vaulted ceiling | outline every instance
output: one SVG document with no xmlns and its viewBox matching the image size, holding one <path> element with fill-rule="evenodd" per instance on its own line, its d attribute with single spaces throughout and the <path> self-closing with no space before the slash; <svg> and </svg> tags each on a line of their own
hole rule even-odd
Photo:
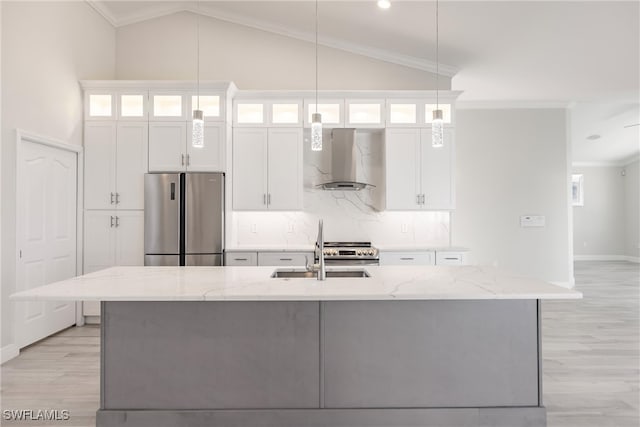
<svg viewBox="0 0 640 427">
<path fill-rule="evenodd" d="M 640 88 L 640 1 L 462 1 L 440 0 L 440 74 L 453 77 L 451 88 L 464 91 L 460 100 L 469 105 L 496 101 L 547 105 L 565 105 L 571 102 L 588 103 L 595 109 L 594 104 L 626 106 L 638 105 Z M 435 72 L 435 1 L 393 0 L 389 10 L 378 9 L 375 1 L 319 1 L 320 42 L 325 45 L 427 71 Z M 189 11 L 231 22 L 306 40 L 313 40 L 314 1 L 117 1 L 87 0 L 116 27 L 127 25 L 180 11 Z M 632 132 L 626 132 L 634 141 L 631 147 L 637 151 L 639 137 Z"/>
</svg>

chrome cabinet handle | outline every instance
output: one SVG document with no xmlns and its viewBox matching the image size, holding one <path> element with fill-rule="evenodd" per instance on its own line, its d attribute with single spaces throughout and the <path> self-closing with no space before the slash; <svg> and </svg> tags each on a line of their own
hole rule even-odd
<svg viewBox="0 0 640 427">
<path fill-rule="evenodd" d="M 183 154 L 181 154 L 181 165 L 184 166 L 185 164 L 185 155 Z"/>
<path fill-rule="evenodd" d="M 118 227 L 119 227 L 119 218 L 117 215 L 115 218 L 115 226 Z"/>
<path fill-rule="evenodd" d="M 234 258 L 235 261 L 248 261 L 248 259 L 246 258 Z"/>
<path fill-rule="evenodd" d="M 270 205 L 271 203 L 271 196 L 270 192 L 267 196 L 267 204 Z"/>
<path fill-rule="evenodd" d="M 423 193 L 421 196 L 421 204 L 423 204 L 424 206 L 425 202 L 425 196 Z"/>
<path fill-rule="evenodd" d="M 110 204 L 114 204 L 114 194 L 112 191 L 110 194 Z"/>
<path fill-rule="evenodd" d="M 186 165 L 189 166 L 190 164 L 190 154 L 187 154 L 186 157 Z"/>
<path fill-rule="evenodd" d="M 115 204 L 119 204 L 120 203 L 119 198 L 119 193 L 115 193 Z"/>
<path fill-rule="evenodd" d="M 263 194 L 263 205 L 266 205 L 267 203 L 266 194 Z"/>
<path fill-rule="evenodd" d="M 419 206 L 420 202 L 420 196 L 418 193 L 416 196 L 416 204 L 418 204 Z"/>
<path fill-rule="evenodd" d="M 402 257 L 399 259 L 407 261 L 412 260 L 414 260 L 414 258 L 412 257 Z"/>
<path fill-rule="evenodd" d="M 114 227 L 114 216 L 110 216 L 110 226 L 111 228 Z"/>
<path fill-rule="evenodd" d="M 281 258 L 278 260 L 283 261 L 293 261 L 293 259 L 291 258 Z"/>
</svg>

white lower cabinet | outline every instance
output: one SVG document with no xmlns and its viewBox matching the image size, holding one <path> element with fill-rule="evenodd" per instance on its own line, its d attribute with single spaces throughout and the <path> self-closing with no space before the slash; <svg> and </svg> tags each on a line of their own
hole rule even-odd
<svg viewBox="0 0 640 427">
<path fill-rule="evenodd" d="M 258 256 L 257 252 L 235 251 L 225 251 L 225 266 L 258 266 Z"/>
<path fill-rule="evenodd" d="M 258 252 L 258 266 L 290 266 L 303 267 L 308 264 L 311 265 L 314 261 L 314 256 L 313 252 Z"/>
<path fill-rule="evenodd" d="M 468 252 L 454 251 L 436 251 L 436 265 L 467 265 L 469 262 L 468 256 Z"/>
<path fill-rule="evenodd" d="M 140 266 L 144 265 L 144 212 L 139 210 L 129 211 L 86 210 L 84 216 L 84 259 L 83 272 L 86 274 L 117 265 L 123 265 Z M 83 305 L 83 316 L 99 316 L 99 303 L 86 301 Z"/>
<path fill-rule="evenodd" d="M 432 251 L 420 251 L 416 252 L 380 252 L 380 265 L 436 265 L 436 253 Z"/>
</svg>

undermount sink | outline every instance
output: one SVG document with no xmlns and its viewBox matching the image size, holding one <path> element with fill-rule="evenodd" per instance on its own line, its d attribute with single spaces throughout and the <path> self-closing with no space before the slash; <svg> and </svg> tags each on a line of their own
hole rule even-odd
<svg viewBox="0 0 640 427">
<path fill-rule="evenodd" d="M 272 273 L 271 278 L 317 278 L 317 272 L 308 271 L 303 269 L 277 269 Z M 326 270 L 326 278 L 367 278 L 371 276 L 365 269 L 352 269 L 350 270 Z"/>
</svg>

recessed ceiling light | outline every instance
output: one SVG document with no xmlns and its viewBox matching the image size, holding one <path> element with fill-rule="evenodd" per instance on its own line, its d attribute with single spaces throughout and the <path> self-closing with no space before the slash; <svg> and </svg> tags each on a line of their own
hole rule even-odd
<svg viewBox="0 0 640 427">
<path fill-rule="evenodd" d="M 602 137 L 598 134 L 594 134 L 587 136 L 587 140 L 593 141 L 601 138 Z"/>
<path fill-rule="evenodd" d="M 391 2 L 388 0 L 378 0 L 377 4 L 379 8 L 384 9 L 389 9 L 391 6 Z"/>
</svg>

